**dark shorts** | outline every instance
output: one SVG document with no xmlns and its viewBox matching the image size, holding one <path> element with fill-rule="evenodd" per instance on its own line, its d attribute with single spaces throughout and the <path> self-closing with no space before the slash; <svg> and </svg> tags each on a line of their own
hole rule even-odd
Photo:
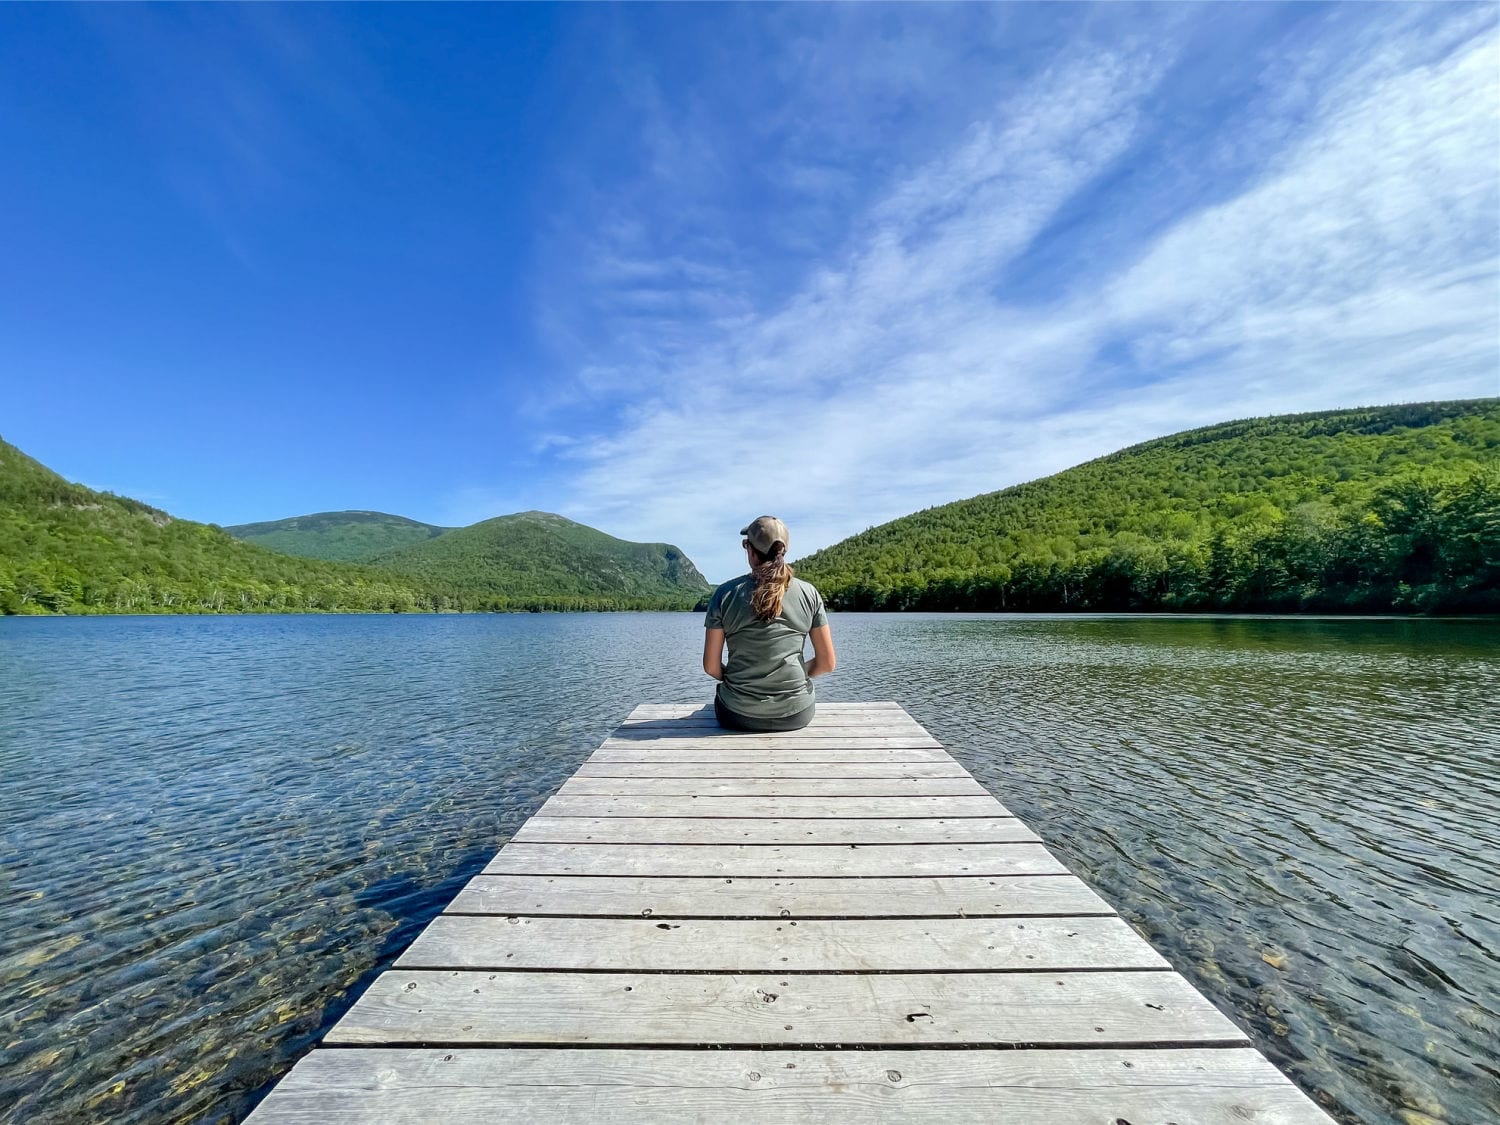
<svg viewBox="0 0 1500 1125">
<path fill-rule="evenodd" d="M 816 704 L 811 704 L 803 710 L 787 717 L 757 717 L 740 715 L 724 705 L 716 693 L 714 702 L 715 716 L 720 726 L 726 729 L 749 732 L 776 732 L 797 730 L 805 727 L 813 720 Z"/>
</svg>

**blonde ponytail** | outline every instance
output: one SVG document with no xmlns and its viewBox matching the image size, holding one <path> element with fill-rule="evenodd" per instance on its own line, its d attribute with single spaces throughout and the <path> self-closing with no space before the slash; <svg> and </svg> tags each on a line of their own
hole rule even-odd
<svg viewBox="0 0 1500 1125">
<path fill-rule="evenodd" d="M 752 609 L 758 619 L 766 621 L 774 620 L 780 615 L 783 600 L 794 576 L 794 570 L 785 558 L 786 545 L 779 541 L 772 544 L 771 554 L 763 557 L 757 549 L 754 554 L 760 561 L 750 571 L 754 581 L 754 589 L 751 600 Z"/>
</svg>

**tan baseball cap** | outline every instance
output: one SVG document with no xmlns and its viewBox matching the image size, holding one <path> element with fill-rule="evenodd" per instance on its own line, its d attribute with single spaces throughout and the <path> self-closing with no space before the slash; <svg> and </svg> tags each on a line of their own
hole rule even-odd
<svg viewBox="0 0 1500 1125">
<path fill-rule="evenodd" d="M 778 518 L 769 515 L 759 517 L 744 528 L 740 532 L 761 555 L 769 555 L 775 543 L 780 542 L 784 548 L 789 546 L 789 534 L 785 524 Z"/>
</svg>

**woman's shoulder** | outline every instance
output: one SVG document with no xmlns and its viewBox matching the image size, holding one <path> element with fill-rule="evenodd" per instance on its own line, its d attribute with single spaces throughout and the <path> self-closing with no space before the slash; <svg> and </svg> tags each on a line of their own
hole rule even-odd
<svg viewBox="0 0 1500 1125">
<path fill-rule="evenodd" d="M 794 577 L 792 583 L 792 588 L 805 597 L 816 600 L 821 601 L 821 595 L 815 586 L 809 582 L 799 577 Z"/>
<path fill-rule="evenodd" d="M 712 601 L 721 602 L 742 590 L 750 584 L 752 579 L 751 575 L 745 574 L 721 583 L 716 589 L 712 597 Z"/>
</svg>

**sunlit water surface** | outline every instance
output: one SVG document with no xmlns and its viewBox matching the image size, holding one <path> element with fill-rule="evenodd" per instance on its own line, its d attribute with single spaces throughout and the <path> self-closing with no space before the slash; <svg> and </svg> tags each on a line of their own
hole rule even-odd
<svg viewBox="0 0 1500 1125">
<path fill-rule="evenodd" d="M 637 702 L 707 699 L 696 615 L 8 619 L 0 627 L 0 1116 L 24 1122 L 238 1120 Z M 1500 622 L 838 615 L 833 621 L 841 662 L 822 699 L 898 699 L 1312 1095 L 1344 1121 L 1494 1121 L 1500 1100 L 1500 873 Z"/>
</svg>

